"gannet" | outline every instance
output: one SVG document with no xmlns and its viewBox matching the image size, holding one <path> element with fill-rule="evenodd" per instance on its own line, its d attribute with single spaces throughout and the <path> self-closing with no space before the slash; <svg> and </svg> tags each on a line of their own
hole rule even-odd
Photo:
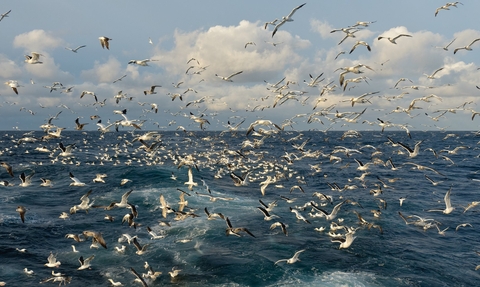
<svg viewBox="0 0 480 287">
<path fill-rule="evenodd" d="M 272 37 L 275 35 L 279 27 L 283 25 L 283 24 L 287 22 L 291 22 L 293 21 L 292 17 L 296 11 L 305 5 L 307 3 L 304 3 L 294 8 L 287 16 L 283 16 L 281 20 L 280 19 L 280 23 L 276 24 L 276 25 L 272 33 Z"/>
<path fill-rule="evenodd" d="M 193 177 L 192 168 L 193 167 L 189 166 L 188 173 L 188 181 L 183 184 L 187 185 L 189 190 L 193 190 L 193 186 L 197 186 L 198 184 L 198 183 L 193 181 Z"/>
<path fill-rule="evenodd" d="M 85 183 L 82 182 L 77 178 L 70 172 L 69 174 L 70 178 L 73 182 L 69 184 L 71 185 L 69 186 L 85 186 Z"/>
</svg>

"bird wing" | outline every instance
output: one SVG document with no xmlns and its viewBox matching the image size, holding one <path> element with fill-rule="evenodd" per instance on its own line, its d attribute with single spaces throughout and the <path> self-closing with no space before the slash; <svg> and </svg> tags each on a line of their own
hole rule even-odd
<svg viewBox="0 0 480 287">
<path fill-rule="evenodd" d="M 296 7 L 288 14 L 287 18 L 288 18 L 292 17 L 295 12 L 306 4 L 305 2 L 304 4 L 302 4 Z"/>
</svg>

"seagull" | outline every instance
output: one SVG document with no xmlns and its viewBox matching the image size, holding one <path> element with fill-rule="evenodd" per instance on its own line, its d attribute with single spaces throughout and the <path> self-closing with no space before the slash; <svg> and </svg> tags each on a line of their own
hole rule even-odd
<svg viewBox="0 0 480 287">
<path fill-rule="evenodd" d="M 264 29 L 267 29 L 268 25 L 272 25 L 275 26 L 277 21 L 279 20 L 277 19 L 274 20 L 269 22 L 265 22 L 264 27 Z"/>
<path fill-rule="evenodd" d="M 230 82 L 234 82 L 231 79 L 232 77 L 237 75 L 243 73 L 243 71 L 239 71 L 239 72 L 234 73 L 230 75 L 227 77 L 220 76 L 220 75 L 216 74 L 214 75 L 225 81 Z"/>
<path fill-rule="evenodd" d="M 325 217 L 327 221 L 329 221 L 335 219 L 340 208 L 345 202 L 346 201 L 343 201 L 337 204 L 333 209 L 331 213 L 329 213 L 324 210 L 319 208 L 315 203 L 315 202 L 312 201 L 310 202 L 312 207 L 317 210 L 324 214 Z"/>
<path fill-rule="evenodd" d="M 23 269 L 24 273 L 26 273 L 28 275 L 33 275 L 34 273 L 34 271 L 33 270 L 29 270 L 26 268 Z"/>
<path fill-rule="evenodd" d="M 23 171 L 22 173 L 19 177 L 21 180 L 23 182 L 18 185 L 22 187 L 26 187 L 29 186 L 31 183 L 31 179 L 35 173 L 33 170 L 32 173 L 27 176 Z"/>
<path fill-rule="evenodd" d="M 455 37 L 453 40 L 449 42 L 446 46 L 442 47 L 438 47 L 436 48 L 441 48 L 446 51 L 448 51 L 448 47 L 457 39 Z"/>
<path fill-rule="evenodd" d="M 95 255 L 93 255 L 89 257 L 85 259 L 84 259 L 82 255 L 79 259 L 78 259 L 81 265 L 77 270 L 91 269 L 90 266 L 90 262 L 94 259 Z"/>
<path fill-rule="evenodd" d="M 450 187 L 450 188 L 447 192 L 444 197 L 445 206 L 446 206 L 444 210 L 428 210 L 428 212 L 435 211 L 441 211 L 445 214 L 450 214 L 455 208 L 451 206 L 450 194 L 451 194 L 452 187 Z"/>
<path fill-rule="evenodd" d="M 264 215 L 264 219 L 265 221 L 269 221 L 275 218 L 279 218 L 279 216 L 275 215 L 272 214 L 272 216 L 265 208 L 261 207 L 257 207 Z"/>
<path fill-rule="evenodd" d="M 79 121 L 79 117 L 77 117 L 75 121 L 76 127 L 75 125 L 75 130 L 83 130 L 84 126 L 89 124 L 87 123 L 80 123 Z"/>
<path fill-rule="evenodd" d="M 310 73 L 309 75 L 311 80 L 309 81 L 311 82 L 307 82 L 305 79 L 304 82 L 310 87 L 315 87 L 322 81 L 324 80 L 319 80 L 319 79 L 323 74 L 322 72 L 321 74 L 314 78 L 313 77 Z"/>
<path fill-rule="evenodd" d="M 86 47 L 86 45 L 82 45 L 80 46 L 79 46 L 73 49 L 68 47 L 65 47 L 65 49 L 69 50 L 75 53 L 77 53 L 78 50 L 82 48 Z"/>
<path fill-rule="evenodd" d="M 284 236 L 288 236 L 288 233 L 286 227 L 287 227 L 284 223 L 280 222 L 276 222 L 274 223 L 270 226 L 270 230 L 272 230 L 279 226 L 280 228 L 281 226 L 282 232 L 286 235 Z"/>
<path fill-rule="evenodd" d="M 466 226 L 470 227 L 474 227 L 469 223 L 464 223 L 457 225 L 457 226 L 455 230 L 455 231 L 459 231 L 457 230 L 461 227 L 468 227 Z"/>
<path fill-rule="evenodd" d="M 150 87 L 150 90 L 146 90 L 142 92 L 144 92 L 144 95 L 151 94 L 156 94 L 155 89 L 157 87 L 162 87 L 159 85 L 154 85 Z"/>
<path fill-rule="evenodd" d="M 127 63 L 130 64 L 135 64 L 141 66 L 150 66 L 146 63 L 152 61 L 157 61 L 159 60 L 145 59 L 143 60 L 131 60 Z"/>
<path fill-rule="evenodd" d="M 122 283 L 118 281 L 119 282 L 115 282 L 113 279 L 109 278 L 108 280 L 111 284 L 111 286 L 123 286 L 123 285 Z"/>
<path fill-rule="evenodd" d="M 150 244 L 146 244 L 142 246 L 141 246 L 137 240 L 137 239 L 135 236 L 133 239 L 133 243 L 136 248 L 137 249 L 136 254 L 141 255 L 145 253 L 146 249 L 146 247 Z"/>
<path fill-rule="evenodd" d="M 128 198 L 133 190 L 134 189 L 131 189 L 123 194 L 120 202 L 112 202 L 109 206 L 104 209 L 109 210 L 115 207 L 126 208 L 128 205 L 129 207 Z"/>
<path fill-rule="evenodd" d="M 170 274 L 171 278 L 175 278 L 179 273 L 181 270 L 182 272 L 182 270 L 175 268 L 177 267 L 172 267 L 172 271 L 169 271 L 169 276 Z"/>
<path fill-rule="evenodd" d="M 416 157 L 418 155 L 419 151 L 420 145 L 423 141 L 423 140 L 416 143 L 413 150 L 411 148 L 404 144 L 400 142 L 397 142 L 397 144 L 398 144 L 404 148 L 409 153 L 409 157 L 412 158 Z"/>
<path fill-rule="evenodd" d="M 151 228 L 147 226 L 147 231 L 150 235 L 151 236 L 151 240 L 162 239 L 166 237 L 163 235 L 159 235 L 154 232 Z"/>
<path fill-rule="evenodd" d="M 51 252 L 48 258 L 47 257 L 48 263 L 44 264 L 45 266 L 53 268 L 54 267 L 59 267 L 61 264 L 61 262 L 56 260 L 56 255 L 55 255 Z"/>
<path fill-rule="evenodd" d="M 92 181 L 96 183 L 105 183 L 105 182 L 104 178 L 107 177 L 107 174 L 103 173 L 98 173 L 100 174 L 96 174 L 96 176 Z"/>
<path fill-rule="evenodd" d="M 457 51 L 460 50 L 464 49 L 465 50 L 470 51 L 472 50 L 471 45 L 472 45 L 476 42 L 480 40 L 480 38 L 476 38 L 478 39 L 475 39 L 469 44 L 467 46 L 461 47 L 454 49 L 454 53 L 455 55 Z"/>
<path fill-rule="evenodd" d="M 106 48 L 109 49 L 109 41 L 113 39 L 104 36 L 100 36 L 102 37 L 99 37 L 100 43 L 102 47 L 102 48 Z"/>
<path fill-rule="evenodd" d="M 245 48 L 247 48 L 248 45 L 255 45 L 256 46 L 255 42 L 248 42 L 245 44 Z"/>
<path fill-rule="evenodd" d="M 390 37 L 380 36 L 376 39 L 378 40 L 382 40 L 381 39 L 385 38 L 391 42 L 391 43 L 396 44 L 397 44 L 396 41 L 399 38 L 404 36 L 405 37 L 412 37 L 411 35 L 405 34 L 400 34 L 397 36 L 392 38 Z"/>
<path fill-rule="evenodd" d="M 31 55 L 25 55 L 25 62 L 31 64 L 41 64 L 44 62 L 39 61 L 39 57 L 44 55 L 34 52 L 30 53 L 33 55 L 29 56 Z"/>
<path fill-rule="evenodd" d="M 20 87 L 20 86 L 17 81 L 13 80 L 8 80 L 10 81 L 5 82 L 5 84 L 12 88 L 16 95 L 17 94 L 18 96 L 18 89 L 16 88 Z"/>
<path fill-rule="evenodd" d="M 188 173 L 188 181 L 183 184 L 188 185 L 188 189 L 191 190 L 193 189 L 193 186 L 197 186 L 198 184 L 198 183 L 193 181 L 193 177 L 192 168 L 193 167 L 189 166 Z"/>
<path fill-rule="evenodd" d="M 357 41 L 350 51 L 349 54 L 351 54 L 356 48 L 357 47 L 360 45 L 366 46 L 367 50 L 370 51 L 371 51 L 371 46 L 370 48 L 369 44 L 364 41 Z"/>
<path fill-rule="evenodd" d="M 100 245 L 106 249 L 107 249 L 107 246 L 105 241 L 101 233 L 100 232 L 90 231 L 86 230 L 88 231 L 83 231 L 83 235 L 88 238 L 89 237 L 93 237 L 93 242 L 99 243 Z"/>
<path fill-rule="evenodd" d="M 126 74 L 117 79 L 112 82 L 112 83 L 116 83 L 116 82 L 120 81 L 127 76 Z"/>
<path fill-rule="evenodd" d="M 207 206 L 206 208 L 205 206 L 204 211 L 205 212 L 207 216 L 207 220 L 215 220 L 216 218 L 220 218 L 225 220 L 225 216 L 221 213 L 211 213 L 207 210 Z"/>
<path fill-rule="evenodd" d="M 238 233 L 242 231 L 247 233 L 248 234 L 253 237 L 255 237 L 247 228 L 241 227 L 233 228 L 230 221 L 228 217 L 227 216 L 225 220 L 227 225 L 226 231 L 226 235 L 234 235 L 238 237 L 240 237 L 242 236 Z"/>
<path fill-rule="evenodd" d="M 89 190 L 87 193 L 80 198 L 81 202 L 79 205 L 74 205 L 70 210 L 70 214 L 75 214 L 77 210 L 85 210 L 87 214 L 88 213 L 88 209 L 91 208 L 94 202 L 95 201 L 90 202 L 89 195 L 91 194 L 92 190 Z"/>
<path fill-rule="evenodd" d="M 275 265 L 279 263 L 284 261 L 288 264 L 292 264 L 298 261 L 300 261 L 299 257 L 300 253 L 304 252 L 307 249 L 303 249 L 296 252 L 295 253 L 293 257 L 286 259 L 282 259 L 278 260 L 273 264 Z"/>
<path fill-rule="evenodd" d="M 94 92 L 88 91 L 82 91 L 81 96 L 80 94 L 80 98 L 84 98 L 82 97 L 87 94 L 90 95 L 92 95 L 94 97 L 95 101 L 95 102 L 99 102 L 98 101 L 97 97 Z"/>
<path fill-rule="evenodd" d="M 331 240 L 331 242 L 340 242 L 340 244 L 339 249 L 346 248 L 347 248 L 352 244 L 356 237 L 353 236 L 354 232 L 349 232 L 345 234 L 345 238 L 336 238 Z"/>
<path fill-rule="evenodd" d="M 300 214 L 298 210 L 291 207 L 290 206 L 290 211 L 294 213 L 295 213 L 297 219 L 304 221 L 306 223 L 311 224 L 308 220 L 303 217 L 304 216 Z"/>
<path fill-rule="evenodd" d="M 16 209 L 17 212 L 19 212 L 20 217 L 22 221 L 23 224 L 25 222 L 25 218 L 26 208 L 23 206 L 18 206 Z"/>
<path fill-rule="evenodd" d="M 442 67 L 436 70 L 430 75 L 424 73 L 425 76 L 429 79 L 435 79 L 435 74 L 444 69 L 444 67 Z"/>
<path fill-rule="evenodd" d="M 244 186 L 248 185 L 248 174 L 251 172 L 248 172 L 244 175 L 242 176 L 238 175 L 231 171 L 230 176 L 234 182 L 234 185 L 237 186 Z"/>
<path fill-rule="evenodd" d="M 286 23 L 287 22 L 292 22 L 294 19 L 291 18 L 295 12 L 306 4 L 307 3 L 304 3 L 294 8 L 287 16 L 283 16 L 280 22 L 281 23 L 276 24 L 276 25 L 272 33 L 272 37 L 275 35 L 279 27 Z"/>
<path fill-rule="evenodd" d="M 432 185 L 436 186 L 444 181 L 435 181 L 429 177 L 425 174 L 426 175 L 424 175 L 427 180 L 432 183 Z"/>
<path fill-rule="evenodd" d="M 6 162 L 0 162 L 0 166 L 1 166 L 6 169 L 6 170 L 11 177 L 14 177 L 13 170 L 12 166 Z"/>
<path fill-rule="evenodd" d="M 146 282 L 142 277 L 143 276 L 140 276 L 131 266 L 130 268 L 131 272 L 137 277 L 136 281 L 137 280 L 141 283 L 143 287 L 148 287 L 148 286 Z"/>
<path fill-rule="evenodd" d="M 0 15 L 0 21 L 1 21 L 6 17 L 8 17 L 8 15 L 11 11 L 10 9 L 8 12 L 1 14 Z"/>
</svg>

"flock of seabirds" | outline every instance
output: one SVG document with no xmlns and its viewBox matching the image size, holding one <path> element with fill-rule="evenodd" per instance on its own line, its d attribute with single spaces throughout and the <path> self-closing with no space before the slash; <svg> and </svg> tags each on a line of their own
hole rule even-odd
<svg viewBox="0 0 480 287">
<path fill-rule="evenodd" d="M 231 221 L 227 213 L 216 213 L 207 209 L 189 207 L 188 197 L 205 197 L 212 202 L 228 201 L 234 199 L 210 190 L 203 179 L 194 178 L 194 173 L 201 175 L 203 169 L 215 170 L 215 179 L 230 177 L 234 186 L 258 189 L 259 198 L 258 216 L 271 223 L 270 230 L 280 230 L 279 235 L 288 236 L 289 225 L 302 224 L 320 233 L 328 234 L 341 250 L 354 244 L 357 230 L 376 230 L 380 235 L 384 232 L 378 220 L 388 204 L 381 196 L 398 178 L 382 179 L 370 172 L 376 166 L 394 171 L 401 168 L 410 168 L 425 172 L 422 177 L 434 186 L 442 183 L 432 178 L 446 176 L 432 167 L 415 162 L 416 156 L 429 150 L 435 158 L 454 164 L 450 157 L 473 147 L 463 146 L 437 151 L 422 146 L 424 141 L 417 141 L 413 146 L 388 138 L 388 144 L 398 154 L 404 154 L 407 161 L 399 165 L 383 153 L 381 148 L 367 145 L 360 148 L 336 146 L 330 153 L 309 149 L 309 139 L 305 139 L 301 133 L 291 138 L 285 131 L 295 123 L 293 118 L 278 124 L 266 119 L 258 119 L 244 126 L 245 118 L 228 121 L 226 128 L 220 135 L 230 134 L 236 137 L 245 137 L 240 149 L 230 149 L 218 142 L 211 145 L 212 151 L 202 150 L 187 154 L 180 151 L 172 152 L 162 141 L 159 131 L 143 131 L 142 126 L 146 120 L 129 119 L 126 108 L 112 111 L 122 119 L 104 124 L 97 116 L 90 116 L 91 120 L 95 120 L 102 137 L 122 127 L 133 131 L 122 138 L 124 142 L 110 147 L 110 155 L 107 148 L 98 155 L 97 164 L 138 164 L 132 159 L 122 163 L 117 158 L 123 152 L 135 155 L 141 164 L 154 165 L 170 161 L 179 171 L 172 174 L 171 180 L 177 180 L 178 173 L 184 172 L 189 179 L 177 188 L 179 199 L 177 203 L 168 203 L 164 195 L 160 195 L 158 205 L 161 230 L 142 225 L 135 202 L 128 201 L 133 188 L 108 205 L 94 205 L 91 188 L 68 210 L 59 215 L 59 220 L 74 219 L 76 213 L 102 209 L 108 212 L 113 209 L 123 209 L 126 213 L 121 220 L 126 229 L 134 228 L 137 235 L 132 236 L 127 232 L 120 237 L 129 244 L 116 246 L 112 252 L 124 253 L 132 244 L 137 256 L 141 256 L 155 246 L 147 240 L 161 240 L 167 236 L 169 226 L 188 220 L 220 220 L 225 222 L 226 236 L 257 238 L 259 233 L 252 231 L 253 223 Z M 309 124 L 327 119 L 335 123 L 356 123 L 365 112 L 334 112 L 335 104 L 321 108 L 330 93 L 336 89 L 346 90 L 348 86 L 368 81 L 366 76 L 346 78 L 351 75 L 363 74 L 365 69 L 374 70 L 370 66 L 360 64 L 340 69 L 338 85 L 333 82 L 321 86 L 323 73 L 304 82 L 310 87 L 321 87 L 320 95 L 310 115 L 305 115 Z M 293 168 L 304 160 L 316 160 L 318 164 L 309 164 L 313 176 L 321 176 L 323 165 L 339 165 L 349 158 L 354 158 L 359 176 L 344 186 L 329 182 L 329 192 L 314 192 L 311 200 L 298 204 L 294 196 L 307 193 L 306 179 Z M 35 151 L 48 155 L 44 163 L 81 164 L 74 158 L 80 147 L 62 142 L 62 132 L 65 128 L 56 126 L 54 122 L 62 116 L 60 111 L 40 127 L 44 132 L 42 137 L 34 137 L 32 132 L 15 141 L 17 145 L 35 145 Z M 8 159 L 0 150 L 0 164 L 6 171 L 0 174 L 0 184 L 8 189 L 39 184 L 33 179 L 35 172 L 18 174 L 14 159 Z M 295 84 L 284 79 L 272 84 L 268 83 L 268 89 L 275 97 L 269 107 L 255 107 L 252 111 L 278 107 L 288 101 L 299 101 L 304 93 L 289 88 Z M 355 210 L 349 214 L 341 213 L 347 205 L 360 206 L 360 203 L 341 197 L 341 192 L 358 188 L 368 189 L 378 207 L 369 214 Z M 112 243 L 104 239 L 105 231 L 92 228 L 77 234 L 66 234 L 66 239 L 77 243 L 91 239 L 91 248 L 112 249 Z M 426 230 L 437 230 L 440 235 L 446 235 L 448 228 L 441 228 L 438 221 L 417 215 L 397 213 L 406 224 Z M 281 159 L 266 161 L 266 151 L 259 151 L 266 141 L 273 138 L 291 143 L 293 151 L 284 153 Z M 61 285 L 70 283 L 72 279 L 67 270 L 54 272 L 61 265 L 53 250 L 46 258 L 45 268 L 52 268 L 52 276 L 40 282 L 57 282 Z M 152 285 L 161 274 L 145 261 L 145 273 L 130 267 L 132 279 L 144 286 Z M 265 29 L 274 26 L 271 37 L 288 24 L 306 3 L 294 8 L 288 15 L 265 23 Z M 398 107 L 395 112 L 410 114 L 424 103 L 443 100 L 433 93 L 412 100 L 407 108 Z M 348 38 L 355 38 L 355 33 L 376 22 L 357 22 L 357 24 L 332 31 L 346 35 L 339 44 Z M 432 120 L 437 121 L 447 114 L 462 110 L 472 110 L 471 121 L 479 113 L 470 108 L 471 102 L 466 102 L 454 108 L 441 110 Z M 378 125 L 382 132 L 392 127 L 403 129 L 411 139 L 408 124 L 397 124 L 378 118 L 378 122 L 369 124 Z M 287 182 L 291 185 L 286 194 L 270 202 L 266 200 L 271 188 L 282 188 Z M 204 131 L 210 123 L 206 114 L 185 114 Z M 347 100 L 352 106 L 370 103 L 370 99 L 379 92 L 370 92 Z M 450 201 L 451 189 L 446 188 L 441 213 L 450 215 L 456 208 Z M 291 258 L 279 259 L 273 264 L 295 264 L 307 249 L 294 251 Z M 95 268 L 95 254 L 86 258 L 79 256 L 79 270 Z M 385 39 L 395 45 L 412 36 L 407 34 L 378 36 L 377 41 Z M 30 210 L 28 206 L 17 206 L 18 220 L 28 226 Z M 79 98 L 90 97 L 94 106 L 106 106 L 93 91 L 82 91 Z M 186 73 L 199 74 L 208 67 L 201 67 L 196 59 L 192 58 L 186 64 L 198 63 L 188 67 Z M 42 65 L 42 54 L 33 52 L 24 59 L 27 64 Z M 47 89 L 71 93 L 74 89 L 56 81 Z M 71 187 L 92 186 L 90 182 L 83 182 L 70 171 Z M 435 18 L 441 11 L 464 5 L 459 2 L 449 2 L 435 10 Z M 21 96 L 21 87 L 16 79 L 5 82 L 15 94 Z M 188 92 L 198 93 L 190 87 L 184 93 L 168 93 L 172 100 L 182 101 Z M 292 213 L 292 220 L 274 214 L 281 205 Z M 372 48 L 366 41 L 358 40 L 348 53 L 363 46 L 370 52 Z M 363 162 L 355 158 L 356 154 L 366 153 L 371 148 L 371 161 Z M 117 105 L 123 101 L 133 100 L 120 91 L 113 97 Z M 352 214 L 358 219 L 355 225 L 343 225 L 343 218 Z M 186 107 L 198 107 L 208 98 L 203 97 L 186 103 Z M 109 49 L 111 38 L 103 36 L 99 38 L 102 49 Z M 227 76 L 215 75 L 223 81 L 232 82 L 242 70 Z M 471 51 L 478 38 L 465 46 L 455 48 L 454 53 L 463 50 Z M 144 66 L 155 59 L 131 60 L 129 64 Z M 360 133 L 349 129 L 341 138 L 358 138 Z M 464 207 L 463 213 L 480 205 L 480 201 L 473 201 Z M 98 174 L 93 183 L 105 183 L 108 174 Z M 159 85 L 153 85 L 144 91 L 144 95 L 154 95 Z M 81 123 L 79 116 L 75 121 L 75 130 L 82 131 L 87 123 Z M 173 278 L 181 275 L 181 269 L 174 267 L 168 274 Z M 39 185 L 47 187 L 55 184 L 43 176 Z M 157 113 L 160 105 L 152 103 L 147 111 Z M 329 227 L 311 227 L 313 221 L 322 222 Z M 108 279 L 112 286 L 120 286 L 129 284 Z M 65 48 L 79 54 L 85 44 L 74 48 Z M 432 79 L 444 68 L 440 68 L 425 77 Z M 401 77 L 393 88 L 399 88 L 400 83 L 412 81 Z M 0 15 L 0 22 L 11 16 L 9 11 Z M 455 230 L 472 226 L 468 223 L 459 223 Z M 186 128 L 178 126 L 184 135 L 192 135 Z M 132 184 L 129 179 L 122 179 L 120 185 Z M 24 272 L 29 276 L 36 271 L 25 268 Z M 186 140 L 185 145 L 194 146 L 194 140 Z M 105 215 L 105 220 L 114 222 L 113 216 Z M 255 46 L 255 42 L 247 42 L 244 47 Z M 402 88 L 418 90 L 417 85 Z M 31 252 L 18 247 L 18 253 Z M 442 48 L 448 50 L 455 40 Z M 214 141 L 212 138 L 202 138 L 204 142 Z M 399 199 L 401 205 L 407 198 L 403 197 Z M 404 91 L 399 98 L 409 93 Z M 9 282 L 0 282 L 1 287 Z"/>
</svg>

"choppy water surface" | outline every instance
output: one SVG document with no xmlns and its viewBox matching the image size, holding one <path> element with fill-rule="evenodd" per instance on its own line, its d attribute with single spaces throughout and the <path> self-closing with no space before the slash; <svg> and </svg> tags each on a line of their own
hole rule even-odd
<svg viewBox="0 0 480 287">
<path fill-rule="evenodd" d="M 0 186 L 0 280 L 11 286 L 37 286 L 41 281 L 52 277 L 51 271 L 60 272 L 72 278 L 69 286 L 110 286 L 108 278 L 127 286 L 139 286 L 129 268 L 146 274 L 145 262 L 161 274 L 156 280 L 146 279 L 148 286 L 174 285 L 191 286 L 475 286 L 480 278 L 476 266 L 480 264 L 478 237 L 479 219 L 478 206 L 465 210 L 473 201 L 479 201 L 480 168 L 477 144 L 480 138 L 472 132 L 412 132 L 412 140 L 404 133 L 361 132 L 357 135 L 342 137 L 343 132 L 284 132 L 265 138 L 251 136 L 201 132 L 189 134 L 169 132 L 162 133 L 162 142 L 154 151 L 146 152 L 131 133 L 108 133 L 101 137 L 98 132 L 66 132 L 57 140 L 18 143 L 22 132 L 4 132 L 0 142 L 0 160 L 13 166 L 14 178 L 1 168 L 0 179 L 10 181 L 15 186 Z M 138 209 L 137 228 L 130 227 L 121 220 L 131 210 L 124 208 L 103 209 L 131 189 L 128 201 Z M 184 212 L 196 214 L 180 221 L 173 212 L 163 218 L 159 199 L 162 194 L 170 207 L 179 211 L 179 189 L 186 191 Z M 66 233 L 79 234 L 86 230 L 101 232 L 108 248 L 91 248 L 91 239 L 80 242 L 65 237 Z M 348 248 L 339 249 L 340 242 L 331 242 L 330 232 L 345 234 L 346 229 L 330 230 L 331 222 L 353 229 L 355 240 Z M 207 220 L 204 208 L 228 217 L 234 227 L 245 227 L 254 235 L 226 236 L 226 223 L 223 219 Z M 69 210 L 91 189 L 90 199 L 97 208 L 70 214 Z M 312 202 L 328 212 L 345 199 L 336 218 L 330 221 L 314 215 L 319 212 L 307 204 Z M 271 213 L 280 217 L 269 221 L 263 220 L 259 199 L 265 203 L 277 202 Z M 189 163 L 178 166 L 188 155 L 193 157 L 193 179 L 198 185 L 189 190 L 186 183 Z M 403 147 L 391 145 L 387 137 L 413 148 L 416 142 L 422 141 L 418 156 L 411 158 Z M 137 237 L 140 245 L 148 245 L 144 254 L 138 256 L 136 247 L 122 238 L 122 233 Z M 248 185 L 235 187 L 229 173 L 241 175 L 248 171 Z M 58 142 L 76 145 L 71 156 L 59 157 Z M 444 196 L 450 188 L 453 212 L 446 214 L 429 209 L 445 209 Z M 35 172 L 30 186 L 20 187 L 19 175 Z M 51 251 L 62 264 L 54 269 L 44 266 Z M 78 270 L 80 256 L 86 258 L 95 255 L 88 270 Z M 292 257 L 295 252 L 303 249 L 298 262 L 290 264 L 275 261 Z M 260 185 L 268 176 L 277 179 L 261 194 Z M 278 227 L 272 230 L 269 226 L 278 221 L 287 225 L 288 237 Z M 70 172 L 87 185 L 71 186 Z M 24 224 L 16 210 L 18 205 L 27 208 Z M 297 209 L 311 224 L 297 219 L 289 208 Z M 332 197 L 332 204 L 313 195 L 316 191 Z M 368 228 L 369 224 L 360 224 L 356 212 L 367 221 L 382 228 Z M 105 183 L 92 182 L 98 173 L 106 173 Z M 355 159 L 369 165 L 366 171 L 359 171 Z M 41 178 L 51 179 L 52 187 L 40 186 Z M 172 279 L 168 273 L 173 268 L 180 269 L 179 275 Z M 147 226 L 163 238 L 151 239 Z M 44 146 L 53 153 L 40 152 L 34 149 Z M 63 211 L 70 215 L 66 220 L 58 217 Z M 433 169 L 418 170 L 414 163 Z M 123 245 L 127 247 L 123 254 L 115 250 Z M 103 218 L 106 214 L 114 217 L 113 223 Z M 281 196 L 297 199 L 289 204 Z M 396 169 L 384 164 L 390 158 Z M 159 221 L 168 221 L 171 227 L 159 225 Z M 24 274 L 23 268 L 34 271 L 33 275 Z M 248 138 L 256 146 L 243 145 Z M 131 179 L 126 185 L 120 185 L 121 179 Z M 428 223 L 419 226 L 419 216 Z M 408 224 L 400 217 L 399 211 L 407 218 Z M 434 186 L 425 176 L 439 183 Z M 59 282 L 44 282 L 46 287 Z M 447 153 L 462 145 L 456 153 Z M 442 236 L 437 229 L 447 229 Z M 28 249 L 25 254 L 15 249 Z M 401 207 L 398 198 L 405 198 Z M 372 211 L 381 212 L 377 218 Z M 325 226 L 322 232 L 314 230 Z M 336 183 L 341 189 L 332 188 Z"/>
</svg>

